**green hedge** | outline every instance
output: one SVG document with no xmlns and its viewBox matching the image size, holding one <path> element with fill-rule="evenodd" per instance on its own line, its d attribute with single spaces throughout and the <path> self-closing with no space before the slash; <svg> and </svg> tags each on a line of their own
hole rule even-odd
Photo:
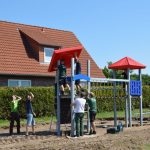
<svg viewBox="0 0 150 150">
<path fill-rule="evenodd" d="M 54 88 L 52 87 L 41 87 L 21 88 L 10 88 L 6 87 L 8 88 L 0 88 L 0 118 L 3 119 L 8 119 L 10 115 L 10 102 L 12 98 L 11 96 L 14 94 L 22 97 L 22 99 L 19 104 L 19 111 L 21 115 L 23 118 L 26 116 L 25 107 L 26 95 L 27 97 L 28 92 L 33 92 L 35 96 L 32 103 L 33 103 L 33 108 L 38 117 L 43 116 L 50 115 L 51 112 L 54 113 Z M 95 90 L 92 92 L 94 92 L 97 98 L 97 104 L 98 112 L 111 111 L 113 110 L 113 98 L 106 98 L 109 94 L 109 97 L 113 97 L 112 91 L 110 89 L 106 94 L 105 91 L 99 90 Z M 148 108 L 150 104 L 150 95 L 149 97 L 150 90 L 150 86 L 144 86 L 143 89 L 143 108 Z M 125 108 L 125 99 L 118 99 L 117 97 L 117 109 L 120 110 L 124 110 Z M 132 101 L 132 108 L 139 108 L 139 100 L 137 99 L 133 100 Z M 122 91 L 120 90 L 121 91 L 118 90 L 119 93 L 117 94 L 123 95 Z"/>
<path fill-rule="evenodd" d="M 97 98 L 97 106 L 98 112 L 111 111 L 113 111 L 113 106 L 114 102 L 113 100 L 113 94 L 111 90 L 107 90 L 107 92 L 106 94 L 106 90 L 102 90 L 98 91 L 99 90 L 93 90 L 93 91 L 95 94 Z M 143 108 L 149 108 L 150 102 L 150 86 L 143 86 Z M 125 98 L 117 98 L 119 97 L 116 98 L 117 110 L 125 110 Z M 138 109 L 140 104 L 140 100 L 139 98 L 137 99 L 132 99 L 132 109 Z M 120 95 L 120 97 L 124 95 L 124 93 L 121 88 L 117 90 L 117 95 Z M 110 97 L 112 97 L 112 98 L 107 98 L 107 96 Z"/>
<path fill-rule="evenodd" d="M 31 92 L 33 93 L 35 97 L 32 102 L 33 108 L 37 116 L 38 117 L 48 115 L 52 112 L 54 112 L 54 89 L 51 87 L 33 87 L 31 88 L 0 88 L 0 118 L 3 119 L 8 119 L 10 115 L 10 102 L 12 99 L 12 94 L 17 95 L 22 97 L 22 99 L 19 103 L 19 110 L 21 117 L 25 117 L 26 115 L 25 108 L 25 104 L 26 98 L 28 93 Z"/>
</svg>

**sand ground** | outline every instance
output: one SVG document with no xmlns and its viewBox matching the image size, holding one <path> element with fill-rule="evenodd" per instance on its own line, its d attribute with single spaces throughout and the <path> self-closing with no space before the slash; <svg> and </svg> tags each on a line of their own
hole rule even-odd
<svg viewBox="0 0 150 150">
<path fill-rule="evenodd" d="M 112 125 L 112 122 L 105 121 L 101 121 L 97 120 L 96 123 L 97 130 L 97 134 L 95 135 L 84 135 L 83 137 L 75 138 L 66 137 L 64 133 L 59 137 L 55 135 L 54 134 L 55 128 L 55 124 L 52 125 L 51 132 L 50 129 L 49 130 L 50 126 L 49 124 L 40 124 L 36 126 L 36 134 L 34 135 L 25 136 L 25 127 L 21 127 L 21 135 L 17 136 L 19 135 L 14 134 L 13 136 L 9 136 L 8 131 L 8 129 L 0 128 L 0 150 L 81 150 L 85 149 L 92 150 L 128 150 L 126 149 L 133 150 L 131 149 L 137 150 L 141 150 L 143 149 L 143 145 L 148 144 L 150 144 L 150 128 L 149 121 L 146 125 L 142 126 L 135 126 L 131 128 L 124 128 L 124 131 L 116 134 L 107 134 L 107 128 L 103 128 L 108 125 Z M 66 130 L 65 126 L 62 126 L 62 131 Z M 13 131 L 16 132 L 16 130 Z"/>
</svg>

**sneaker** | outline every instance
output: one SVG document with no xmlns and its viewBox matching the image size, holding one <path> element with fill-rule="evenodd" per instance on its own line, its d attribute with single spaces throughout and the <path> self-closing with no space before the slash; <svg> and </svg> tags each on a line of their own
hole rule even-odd
<svg viewBox="0 0 150 150">
<path fill-rule="evenodd" d="M 77 95 L 80 95 L 81 91 L 77 91 Z"/>
<path fill-rule="evenodd" d="M 93 134 L 96 134 L 96 131 L 93 131 Z"/>
<path fill-rule="evenodd" d="M 64 92 L 63 96 L 67 96 L 69 94 L 65 92 Z"/>
<path fill-rule="evenodd" d="M 29 136 L 29 134 L 27 133 L 24 135 Z"/>
<path fill-rule="evenodd" d="M 79 135 L 75 135 L 74 138 L 79 138 Z"/>
<path fill-rule="evenodd" d="M 89 135 L 93 134 L 92 130 L 91 129 Z"/>
</svg>

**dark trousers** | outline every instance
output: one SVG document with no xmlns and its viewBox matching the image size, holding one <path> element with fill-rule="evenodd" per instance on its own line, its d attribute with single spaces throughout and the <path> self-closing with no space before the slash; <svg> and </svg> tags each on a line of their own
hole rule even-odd
<svg viewBox="0 0 150 150">
<path fill-rule="evenodd" d="M 20 131 L 20 116 L 18 112 L 11 112 L 10 117 L 10 132 L 9 130 L 10 135 L 13 134 L 14 121 L 16 121 L 17 125 L 17 132 L 19 135 Z"/>
<path fill-rule="evenodd" d="M 83 123 L 84 113 L 75 113 L 75 117 L 76 129 L 76 136 L 83 136 L 84 127 Z"/>
</svg>

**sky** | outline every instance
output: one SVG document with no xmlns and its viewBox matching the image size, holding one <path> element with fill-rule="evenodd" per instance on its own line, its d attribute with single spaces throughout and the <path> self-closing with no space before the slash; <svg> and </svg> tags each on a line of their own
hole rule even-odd
<svg viewBox="0 0 150 150">
<path fill-rule="evenodd" d="M 97 65 L 101 68 L 107 66 L 107 62 L 115 62 L 126 56 L 130 57 L 139 62 L 146 65 L 146 69 L 141 70 L 143 74 L 150 74 L 150 0 L 0 0 L 0 20 L 5 21 L 27 24 L 70 31 L 74 32 L 74 33 L 95 61 Z"/>
</svg>

